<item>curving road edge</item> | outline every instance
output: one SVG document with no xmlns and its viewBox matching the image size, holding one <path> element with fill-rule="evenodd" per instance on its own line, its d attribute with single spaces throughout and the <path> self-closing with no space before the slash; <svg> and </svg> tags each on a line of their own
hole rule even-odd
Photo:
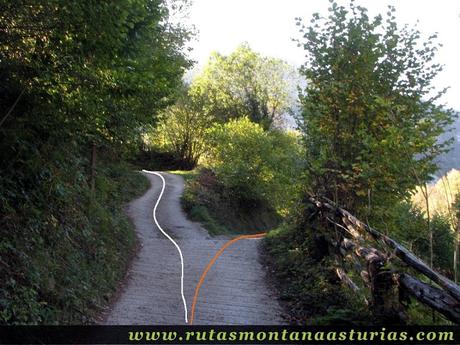
<svg viewBox="0 0 460 345">
<path fill-rule="evenodd" d="M 145 172 L 141 173 L 149 179 L 151 187 L 145 194 L 129 203 L 126 210 L 134 225 L 139 244 L 139 249 L 128 271 L 127 276 L 117 294 L 117 298 L 103 316 L 101 323 L 112 325 L 190 325 L 191 316 L 184 318 L 186 305 L 185 301 L 192 301 L 202 276 L 210 262 L 231 238 L 225 237 L 211 237 L 201 224 L 188 220 L 181 206 L 181 197 L 184 187 L 184 179 L 180 176 L 165 172 Z M 256 240 L 239 241 L 223 251 L 200 285 L 200 290 L 195 303 L 193 325 L 273 325 L 286 323 L 275 293 L 271 290 L 266 278 L 266 271 L 260 261 L 261 240 Z M 182 252 L 183 265 L 178 264 L 178 251 Z"/>
</svg>

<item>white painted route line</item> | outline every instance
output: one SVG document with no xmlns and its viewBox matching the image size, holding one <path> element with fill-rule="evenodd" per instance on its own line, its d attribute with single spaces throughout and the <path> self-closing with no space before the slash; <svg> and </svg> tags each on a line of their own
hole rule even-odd
<svg viewBox="0 0 460 345">
<path fill-rule="evenodd" d="M 156 211 L 165 190 L 166 183 L 164 177 L 159 173 L 151 171 L 146 170 L 142 170 L 143 172 L 156 175 L 160 177 L 162 181 L 162 188 L 158 198 L 152 212 L 154 221 L 157 226 L 164 236 L 168 238 L 172 242 L 179 252 L 181 264 L 181 295 L 184 307 L 185 321 L 188 324 L 188 316 L 186 300 L 184 294 L 184 261 L 182 252 L 178 244 L 173 240 L 171 236 L 166 233 L 160 225 L 156 217 Z"/>
</svg>

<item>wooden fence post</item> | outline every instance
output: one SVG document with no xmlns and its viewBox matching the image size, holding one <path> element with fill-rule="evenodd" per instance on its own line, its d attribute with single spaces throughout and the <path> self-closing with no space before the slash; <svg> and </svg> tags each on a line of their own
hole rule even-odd
<svg viewBox="0 0 460 345">
<path fill-rule="evenodd" d="M 385 269 L 387 258 L 379 253 L 375 252 L 372 252 L 366 256 L 368 264 L 368 271 L 371 288 L 372 298 L 372 309 L 377 318 L 391 324 L 398 324 L 406 321 L 406 316 L 404 308 L 401 304 L 399 298 L 399 288 L 397 278 L 395 274 L 392 271 Z"/>
</svg>

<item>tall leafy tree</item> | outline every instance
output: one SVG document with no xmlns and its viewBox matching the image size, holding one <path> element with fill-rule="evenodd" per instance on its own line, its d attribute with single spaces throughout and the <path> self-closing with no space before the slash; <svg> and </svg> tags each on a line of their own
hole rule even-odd
<svg viewBox="0 0 460 345">
<path fill-rule="evenodd" d="M 89 156 L 90 147 L 106 146 L 123 150 L 139 138 L 142 126 L 153 122 L 158 111 L 173 102 L 185 68 L 191 65 L 184 53 L 183 46 L 190 36 L 188 31 L 170 23 L 167 3 L 161 0 L 73 1 L 58 1 L 20 0 L 15 2 L 1 1 L 0 36 L 3 44 L 0 50 L 0 91 L 2 95 L 0 105 L 1 120 L 0 169 L 4 171 L 26 171 L 31 178 L 56 160 L 57 151 L 71 150 L 60 157 L 68 158 L 73 155 Z"/>
<path fill-rule="evenodd" d="M 10 116 L 1 120 L 3 129 L 15 131 L 14 126 L 43 126 L 48 135 L 72 137 L 81 142 L 87 141 L 130 142 L 142 123 L 151 122 L 156 111 L 171 103 L 176 88 L 180 85 L 184 68 L 190 65 L 182 49 L 190 34 L 180 27 L 171 26 L 168 20 L 168 8 L 163 0 L 127 0 L 88 2 L 84 1 L 55 1 L 21 0 L 16 2 L 2 1 L 1 32 L 3 46 L 0 52 L 0 77 L 5 96 L 2 110 L 6 113 L 11 108 Z M 22 100 L 13 107 L 15 101 L 20 95 Z M 53 125 L 60 130 L 52 131 Z"/>
<path fill-rule="evenodd" d="M 348 10 L 332 1 L 327 19 L 315 14 L 308 28 L 298 21 L 303 37 L 299 42 L 305 50 L 308 58 L 301 70 L 308 83 L 301 96 L 302 110 L 301 125 L 303 129 L 312 188 L 315 192 L 323 194 L 362 215 L 376 214 L 393 205 L 395 201 L 405 198 L 415 186 L 429 180 L 430 174 L 435 171 L 434 158 L 446 149 L 449 142 L 437 142 L 437 138 L 452 121 L 452 112 L 437 104 L 445 90 L 433 91 L 432 82 L 443 67 L 433 61 L 438 46 L 434 41 L 435 35 L 422 42 L 420 32 L 406 26 L 398 28 L 394 15 L 395 9 L 390 7 L 385 18 L 379 15 L 373 18 L 369 17 L 365 8 L 351 4 Z"/>
<path fill-rule="evenodd" d="M 194 101 L 188 94 L 186 89 L 176 103 L 168 107 L 159 114 L 159 120 L 154 130 L 150 134 L 151 140 L 151 145 L 156 149 L 173 154 L 176 159 L 181 162 L 182 168 L 189 169 L 194 168 L 205 151 L 205 139 L 207 129 L 211 126 L 214 119 L 205 112 L 202 111 L 203 105 Z"/>
<path fill-rule="evenodd" d="M 293 72 L 289 65 L 282 61 L 274 58 L 264 57 L 250 49 L 246 43 L 236 49 L 232 54 L 225 56 L 218 53 L 213 53 L 207 65 L 201 75 L 196 78 L 191 86 L 191 95 L 196 98 L 200 98 L 205 105 L 205 110 L 217 119 L 224 122 L 236 118 L 248 117 L 252 121 L 261 125 L 265 129 L 269 129 L 278 122 L 282 120 L 282 115 L 287 113 L 292 103 L 290 88 L 289 77 Z"/>
</svg>

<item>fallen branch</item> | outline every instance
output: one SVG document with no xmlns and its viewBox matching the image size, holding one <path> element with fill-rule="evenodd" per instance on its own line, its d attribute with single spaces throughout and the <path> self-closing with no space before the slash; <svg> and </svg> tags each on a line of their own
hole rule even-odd
<svg viewBox="0 0 460 345">
<path fill-rule="evenodd" d="M 359 290 L 359 288 L 348 276 L 344 270 L 340 268 L 336 268 L 336 273 L 339 278 L 347 287 L 351 288 L 355 292 Z"/>
<path fill-rule="evenodd" d="M 0 122 L 0 128 L 6 120 L 10 115 L 14 109 L 17 105 L 19 101 L 22 97 L 25 92 L 25 90 L 24 88 L 18 97 L 17 97 L 15 101 L 6 114 L 2 119 Z"/>
<path fill-rule="evenodd" d="M 443 315 L 452 321 L 458 324 L 460 323 L 460 305 L 458 301 L 449 294 L 442 290 L 425 283 L 407 274 L 400 274 L 398 281 L 399 281 L 401 287 L 421 302 L 429 306 Z"/>
</svg>

